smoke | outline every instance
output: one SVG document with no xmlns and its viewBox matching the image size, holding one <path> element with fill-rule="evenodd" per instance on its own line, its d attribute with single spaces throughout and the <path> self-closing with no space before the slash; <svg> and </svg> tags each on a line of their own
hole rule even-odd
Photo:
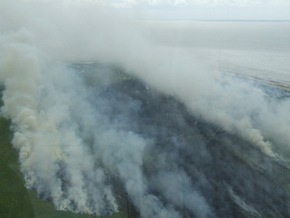
<svg viewBox="0 0 290 218">
<path fill-rule="evenodd" d="M 232 159 L 230 153 L 243 156 L 243 152 L 252 157 L 252 165 L 261 167 L 270 166 L 275 169 L 278 159 L 289 159 L 290 104 L 289 99 L 280 100 L 270 97 L 265 90 L 253 83 L 218 71 L 203 61 L 193 59 L 184 51 L 180 51 L 177 56 L 172 50 L 152 42 L 145 31 L 133 21 L 129 21 L 102 5 L 92 3 L 0 1 L 0 81 L 5 87 L 1 115 L 12 121 L 13 145 L 19 152 L 19 159 L 27 187 L 36 191 L 40 197 L 53 202 L 57 209 L 99 215 L 108 215 L 123 209 L 124 199 L 126 194 L 141 217 L 224 217 L 230 214 L 228 210 L 219 209 L 223 202 L 233 208 L 232 204 L 225 200 L 227 196 L 247 211 L 259 214 L 263 206 L 271 204 L 282 196 L 289 201 L 288 196 L 277 187 L 271 192 L 264 187 L 276 186 L 259 176 L 257 180 L 266 186 L 260 188 L 266 196 L 274 195 L 273 200 L 256 202 L 250 192 L 258 182 L 251 180 L 251 185 L 244 187 L 241 181 L 244 176 L 253 179 L 251 170 L 241 165 L 239 161 Z M 238 175 L 223 164 L 227 161 L 237 167 Z M 290 213 L 283 205 L 278 206 L 282 214 Z M 214 173 L 213 165 L 221 166 L 219 175 Z M 96 63 L 90 65 L 78 64 L 84 60 Z M 133 78 L 117 73 L 120 68 Z M 221 196 L 212 196 L 215 190 L 222 191 Z M 223 159 L 219 146 L 232 152 L 225 151 Z M 231 141 L 230 136 L 235 136 L 240 143 Z M 220 177 L 229 178 L 228 185 Z M 122 81 L 120 87 L 113 81 Z M 137 82 L 137 78 L 146 83 Z"/>
</svg>

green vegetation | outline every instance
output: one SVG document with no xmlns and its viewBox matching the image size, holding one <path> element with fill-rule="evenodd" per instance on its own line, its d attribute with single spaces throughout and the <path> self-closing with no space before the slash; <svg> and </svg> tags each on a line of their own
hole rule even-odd
<svg viewBox="0 0 290 218">
<path fill-rule="evenodd" d="M 34 213 L 28 191 L 26 189 L 24 186 L 24 182 L 20 175 L 19 168 L 16 167 L 17 163 L 17 155 L 15 151 L 11 149 L 11 145 L 9 142 L 9 122 L 1 118 L 0 123 L 0 188 L 0 217 L 7 218 L 25 218 L 29 218 L 34 217 Z"/>
<path fill-rule="evenodd" d="M 10 122 L 0 117 L 0 217 L 3 218 L 68 218 L 93 218 L 97 216 L 78 214 L 62 211 L 57 211 L 50 202 L 46 202 L 38 198 L 34 192 L 25 188 L 25 183 L 20 171 L 20 167 L 18 163 L 17 156 L 17 152 L 12 147 L 10 140 L 11 139 Z M 123 213 L 117 213 L 109 217 L 112 218 L 123 218 L 128 217 Z"/>
</svg>

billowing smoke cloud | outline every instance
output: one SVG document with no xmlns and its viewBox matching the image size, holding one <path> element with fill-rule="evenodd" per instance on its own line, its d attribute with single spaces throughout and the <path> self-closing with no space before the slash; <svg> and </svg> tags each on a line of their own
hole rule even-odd
<svg viewBox="0 0 290 218">
<path fill-rule="evenodd" d="M 134 23 L 116 15 L 107 8 L 91 4 L 49 3 L 14 1 L 0 1 L 0 81 L 5 86 L 1 115 L 12 120 L 13 144 L 19 152 L 19 159 L 27 187 L 36 191 L 40 197 L 52 201 L 57 209 L 90 214 L 105 215 L 121 210 L 126 195 L 142 217 L 227 217 L 234 216 L 233 208 L 237 205 L 248 213 L 258 216 L 264 205 L 272 205 L 274 212 L 278 208 L 281 215 L 290 214 L 285 204 L 273 205 L 278 198 L 289 202 L 289 197 L 279 188 L 268 190 L 273 184 L 260 176 L 247 187 L 242 181 L 243 176 L 251 178 L 253 172 L 231 158 L 228 149 L 240 158 L 247 159 L 249 165 L 262 167 L 269 174 L 267 166 L 280 169 L 277 165 L 281 159 L 289 159 L 290 101 L 270 98 L 263 89 L 251 83 L 220 72 L 194 60 L 184 52 L 180 52 L 177 58 L 165 47 L 155 44 L 146 38 L 146 32 Z M 264 185 L 257 189 L 274 199 L 255 202 L 250 190 L 260 183 Z M 239 175 L 225 165 L 227 161 L 237 168 Z M 120 67 L 130 75 L 131 79 L 118 72 Z M 114 80 L 122 81 L 123 87 L 113 84 Z M 220 167 L 220 174 L 214 172 L 213 165 Z M 76 64 L 83 61 L 90 61 L 96 64 Z M 217 148 L 221 145 L 225 150 L 224 154 Z M 235 136 L 240 143 L 235 142 L 230 136 Z M 220 196 L 213 196 L 215 192 L 221 191 Z M 224 201 L 229 209 L 221 207 Z M 271 214 L 271 206 L 265 212 Z M 168 108 L 162 110 L 162 103 Z M 243 152 L 253 158 L 248 159 Z M 146 85 L 136 80 L 142 80 Z"/>
</svg>

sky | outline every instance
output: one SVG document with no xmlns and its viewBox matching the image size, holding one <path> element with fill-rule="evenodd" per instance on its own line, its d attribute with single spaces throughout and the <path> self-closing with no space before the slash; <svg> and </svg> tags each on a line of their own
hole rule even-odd
<svg viewBox="0 0 290 218">
<path fill-rule="evenodd" d="M 225 19 L 258 20 L 290 20 L 290 0 L 105 0 L 94 0 L 100 2 L 106 2 L 119 10 L 141 19 L 194 19 L 221 19 L 221 20 Z"/>
<path fill-rule="evenodd" d="M 73 2 L 82 3 L 86 2 L 95 3 L 111 7 L 131 17 L 139 19 L 180 20 L 290 20 L 290 0 L 62 0 L 64 2 Z M 19 1 L 34 2 L 38 2 L 42 1 L 47 2 L 60 2 L 61 0 L 21 0 Z"/>
</svg>

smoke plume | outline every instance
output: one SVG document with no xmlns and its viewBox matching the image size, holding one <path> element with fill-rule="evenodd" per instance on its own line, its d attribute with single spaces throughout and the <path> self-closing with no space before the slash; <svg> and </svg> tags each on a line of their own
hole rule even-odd
<svg viewBox="0 0 290 218">
<path fill-rule="evenodd" d="M 180 51 L 177 56 L 168 47 L 155 43 L 140 25 L 117 14 L 106 6 L 94 3 L 62 2 L 0 1 L 0 81 L 4 86 L 1 115 L 12 121 L 13 145 L 19 153 L 19 160 L 27 188 L 32 189 L 42 198 L 52 202 L 57 209 L 99 215 L 108 215 L 124 209 L 124 203 L 127 198 L 140 216 L 145 218 L 212 217 L 235 217 L 238 213 L 250 217 L 289 217 L 289 195 L 283 190 L 289 180 L 278 178 L 276 183 L 269 178 L 288 171 L 286 166 L 290 156 L 290 115 L 290 100 L 274 98 L 262 86 L 231 74 L 226 74 L 207 64 L 206 60 L 193 59 L 186 51 Z"/>
</svg>

